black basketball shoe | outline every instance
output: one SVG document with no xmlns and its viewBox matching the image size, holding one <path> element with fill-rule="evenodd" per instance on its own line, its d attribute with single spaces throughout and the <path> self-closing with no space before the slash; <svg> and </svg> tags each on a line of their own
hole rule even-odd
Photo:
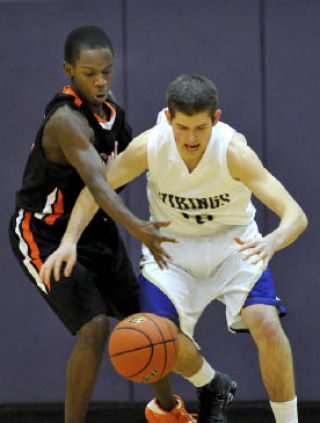
<svg viewBox="0 0 320 423">
<path fill-rule="evenodd" d="M 216 371 L 216 374 L 213 380 L 208 384 L 200 388 L 197 388 L 197 393 L 199 405 L 198 423 L 227 423 L 227 418 L 225 413 L 228 405 L 233 399 L 238 384 L 234 381 L 226 374 Z"/>
</svg>

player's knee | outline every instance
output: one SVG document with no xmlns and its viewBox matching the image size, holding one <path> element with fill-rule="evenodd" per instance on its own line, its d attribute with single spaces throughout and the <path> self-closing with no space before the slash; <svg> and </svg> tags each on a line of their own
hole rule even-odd
<svg viewBox="0 0 320 423">
<path fill-rule="evenodd" d="M 84 348 L 103 349 L 105 345 L 109 332 L 109 321 L 107 315 L 101 314 L 96 316 L 84 325 L 82 327 L 77 333 L 78 341 Z"/>
<path fill-rule="evenodd" d="M 272 348 L 277 346 L 283 337 L 285 336 L 281 325 L 278 317 L 275 318 L 271 316 L 265 316 L 259 320 L 259 324 L 251 331 L 254 339 L 258 346 L 264 346 L 268 348 Z"/>
</svg>

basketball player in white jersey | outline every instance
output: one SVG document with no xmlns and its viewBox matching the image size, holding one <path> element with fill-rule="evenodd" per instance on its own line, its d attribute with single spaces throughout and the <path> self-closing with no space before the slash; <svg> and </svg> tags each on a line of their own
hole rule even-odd
<svg viewBox="0 0 320 423">
<path fill-rule="evenodd" d="M 141 311 L 154 313 L 169 319 L 177 325 L 180 331 L 180 347 L 178 360 L 174 371 L 186 378 L 196 387 L 199 400 L 198 423 L 225 423 L 225 407 L 232 398 L 236 385 L 228 376 L 213 369 L 200 352 L 193 338 L 194 328 L 202 312 L 209 303 L 217 299 L 225 304 L 227 324 L 231 331 L 249 330 L 257 346 L 262 379 L 277 423 L 298 423 L 298 418 L 291 350 L 289 342 L 280 324 L 279 316 L 286 313 L 276 294 L 268 267 L 269 261 L 275 252 L 291 244 L 307 228 L 307 219 L 301 208 L 279 181 L 265 169 L 242 135 L 225 123 L 220 122 L 221 112 L 218 106 L 218 97 L 214 84 L 204 77 L 184 75 L 173 81 L 167 92 L 168 108 L 160 112 L 156 126 L 140 135 L 114 160 L 109 160 L 106 170 L 107 180 L 114 189 L 127 183 L 147 170 L 147 193 L 152 220 L 164 220 L 172 223 L 162 230 L 174 236 L 180 242 L 166 245 L 167 261 L 160 257 L 155 257 L 143 246 L 142 272 L 140 279 L 141 297 Z M 76 242 L 97 208 L 88 190 L 84 190 L 80 196 L 59 249 L 47 260 L 42 269 L 42 281 L 49 284 L 52 272 L 58 282 L 62 263 L 66 261 L 65 276 L 69 275 L 76 259 Z M 156 398 L 147 405 L 146 414 L 148 422 L 194 422 L 194 418 L 184 410 L 182 399 L 172 394 L 168 379 L 152 384 Z M 279 225 L 269 234 L 261 236 L 255 222 L 255 209 L 251 201 L 251 193 L 280 217 Z"/>
</svg>

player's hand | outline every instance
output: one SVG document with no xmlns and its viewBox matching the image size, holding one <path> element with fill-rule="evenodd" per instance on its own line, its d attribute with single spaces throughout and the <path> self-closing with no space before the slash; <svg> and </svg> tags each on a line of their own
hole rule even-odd
<svg viewBox="0 0 320 423">
<path fill-rule="evenodd" d="M 255 255 L 253 262 L 251 263 L 256 264 L 262 260 L 262 271 L 266 270 L 269 262 L 276 250 L 276 243 L 274 237 L 270 234 L 264 237 L 251 240 L 243 240 L 237 237 L 234 238 L 237 244 L 241 246 L 237 251 L 242 252 L 246 251 L 243 257 L 243 260 L 247 260 Z"/>
<path fill-rule="evenodd" d="M 63 273 L 65 277 L 69 277 L 71 274 L 77 258 L 77 249 L 75 244 L 64 243 L 59 246 L 46 260 L 42 266 L 39 274 L 42 281 L 50 292 L 51 286 L 50 282 L 52 274 L 56 283 L 60 280 L 62 264 L 66 263 Z"/>
<path fill-rule="evenodd" d="M 164 222 L 156 221 L 154 222 L 142 221 L 142 223 L 136 228 L 137 230 L 134 236 L 147 246 L 161 270 L 168 267 L 168 261 L 172 260 L 169 254 L 162 248 L 161 243 L 165 242 L 178 243 L 179 241 L 174 238 L 164 234 L 160 232 L 160 228 L 169 226 L 171 222 L 169 221 Z"/>
</svg>

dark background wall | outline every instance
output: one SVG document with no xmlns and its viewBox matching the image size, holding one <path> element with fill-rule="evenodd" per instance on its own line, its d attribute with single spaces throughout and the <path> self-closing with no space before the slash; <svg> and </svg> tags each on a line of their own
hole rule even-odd
<svg viewBox="0 0 320 423">
<path fill-rule="evenodd" d="M 48 308 L 20 270 L 8 246 L 7 223 L 14 207 L 14 194 L 20 183 L 24 164 L 47 101 L 66 81 L 62 68 L 63 41 L 73 27 L 84 24 L 95 24 L 105 28 L 113 40 L 117 54 L 115 74 L 112 87 L 120 104 L 124 106 L 136 134 L 154 124 L 158 110 L 164 106 L 166 88 L 171 80 L 182 73 L 200 73 L 213 79 L 219 88 L 224 120 L 245 134 L 249 143 L 257 152 L 271 171 L 283 182 L 308 213 L 310 228 L 297 243 L 274 257 L 272 267 L 279 296 L 285 300 L 290 315 L 283 322 L 294 351 L 298 395 L 301 400 L 317 400 L 320 369 L 320 348 L 318 307 L 320 295 L 318 278 L 319 252 L 318 189 L 319 137 L 318 112 L 320 108 L 319 82 L 320 66 L 320 31 L 319 27 L 320 5 L 319 0 L 228 0 L 153 0 L 97 0 L 90 2 L 72 0 L 40 1 L 0 1 L 0 33 L 1 83 L 0 113 L 2 138 L 0 145 L 1 203 L 0 212 L 1 284 L 0 317 L 0 403 L 63 401 L 65 386 L 65 367 L 74 340 Z M 240 382 L 237 400 L 266 398 L 259 376 L 255 348 L 249 335 L 232 335 L 226 331 L 223 306 L 214 303 L 206 311 L 199 324 L 196 335 L 204 353 L 216 368 L 224 369 Z M 103 363 L 93 399 L 98 401 L 111 400 L 147 400 L 151 395 L 148 386 L 134 385 L 116 375 L 106 357 Z M 123 194 L 128 204 L 139 216 L 147 217 L 143 178 L 138 178 Z M 271 230 L 278 221 L 258 204 L 259 222 L 263 231 Z M 182 380 L 175 377 L 175 388 L 187 399 L 194 399 L 194 389 Z M 140 252 L 139 242 L 123 234 L 136 268 Z"/>
</svg>

